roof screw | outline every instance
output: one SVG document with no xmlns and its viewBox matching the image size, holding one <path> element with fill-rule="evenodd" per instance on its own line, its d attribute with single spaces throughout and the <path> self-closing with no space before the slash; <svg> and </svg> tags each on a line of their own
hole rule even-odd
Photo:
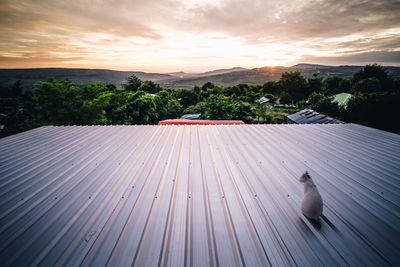
<svg viewBox="0 0 400 267">
<path fill-rule="evenodd" d="M 222 198 L 224 198 L 224 195 L 222 195 Z"/>
<path fill-rule="evenodd" d="M 257 194 L 254 194 L 254 197 L 257 197 Z"/>
<path fill-rule="evenodd" d="M 288 197 L 290 197 L 289 193 L 287 196 Z"/>
<path fill-rule="evenodd" d="M 352 195 L 352 192 L 350 192 L 350 195 Z"/>
<path fill-rule="evenodd" d="M 381 192 L 381 194 L 384 194 L 384 192 Z"/>
<path fill-rule="evenodd" d="M 188 197 L 189 198 L 191 198 L 190 194 Z"/>
<path fill-rule="evenodd" d="M 91 196 L 89 196 L 89 199 L 91 199 Z"/>
</svg>

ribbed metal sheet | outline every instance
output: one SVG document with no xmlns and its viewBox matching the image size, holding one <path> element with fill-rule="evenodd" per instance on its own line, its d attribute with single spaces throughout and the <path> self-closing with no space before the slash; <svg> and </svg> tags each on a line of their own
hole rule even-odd
<svg viewBox="0 0 400 267">
<path fill-rule="evenodd" d="M 286 266 L 347 265 L 370 266 L 400 265 L 400 136 L 353 124 L 332 124 L 328 125 L 284 125 L 94 126 L 44 127 L 9 137 L 0 140 L 0 261 L 2 266 L 42 265 L 123 266 L 192 266 Z M 329 221 L 322 220 L 322 228 L 316 229 L 300 212 L 303 187 L 298 178 L 306 169 L 312 176 L 324 200 L 324 214 Z"/>
<path fill-rule="evenodd" d="M 289 122 L 291 122 L 299 124 L 329 124 L 342 123 L 342 122 L 336 119 L 320 113 L 315 111 L 311 109 L 304 109 L 298 112 L 287 116 L 289 120 Z"/>
</svg>

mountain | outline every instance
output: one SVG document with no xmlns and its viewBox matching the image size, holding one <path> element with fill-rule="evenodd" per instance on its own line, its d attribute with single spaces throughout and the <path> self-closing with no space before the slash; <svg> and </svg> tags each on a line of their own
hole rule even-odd
<svg viewBox="0 0 400 267">
<path fill-rule="evenodd" d="M 267 67 L 263 68 L 249 69 L 230 71 L 232 72 L 224 72 L 220 75 L 217 71 L 209 73 L 217 73 L 217 74 L 204 75 L 199 75 L 196 77 L 188 77 L 180 79 L 173 79 L 164 81 L 160 81 L 162 85 L 168 88 L 181 88 L 188 89 L 193 88 L 194 85 L 202 85 L 207 82 L 212 82 L 218 85 L 229 86 L 243 83 L 252 84 L 262 84 L 267 81 L 278 80 L 286 68 L 282 67 Z"/>
<path fill-rule="evenodd" d="M 292 67 L 292 68 L 299 69 L 326 69 L 332 67 L 332 66 L 323 65 L 315 64 L 304 63 L 301 63 L 297 64 L 293 66 Z"/>
<path fill-rule="evenodd" d="M 224 74 L 239 71 L 247 70 L 246 68 L 236 67 L 228 69 L 219 69 L 211 71 L 200 73 L 193 73 L 177 72 L 168 73 L 166 74 L 171 75 L 178 78 L 194 78 L 210 76 Z"/>
<path fill-rule="evenodd" d="M 31 90 L 36 82 L 41 81 L 45 81 L 50 77 L 57 79 L 69 78 L 78 84 L 96 82 L 111 83 L 119 86 L 126 81 L 126 78 L 131 75 L 135 75 L 142 80 L 151 80 L 167 88 L 178 88 L 191 89 L 195 85 L 202 85 L 207 82 L 211 82 L 223 86 L 230 86 L 242 83 L 253 84 L 263 84 L 268 81 L 275 81 L 280 79 L 282 73 L 290 71 L 300 71 L 307 79 L 317 73 L 320 77 L 337 76 L 351 78 L 353 74 L 360 70 L 363 66 L 331 66 L 303 63 L 288 67 L 266 67 L 250 69 L 239 68 L 223 69 L 200 73 L 196 73 L 174 72 L 165 74 L 157 73 L 149 73 L 134 71 L 118 71 L 98 69 L 49 68 L 27 69 L 0 69 L 0 84 L 7 86 L 12 84 L 19 79 L 24 89 Z M 385 67 L 390 75 L 400 78 L 400 67 Z"/>
<path fill-rule="evenodd" d="M 167 74 L 177 78 L 182 78 L 195 77 L 199 74 L 197 73 L 187 73 L 180 71 L 182 72 L 177 72 L 167 73 Z"/>
<path fill-rule="evenodd" d="M 35 83 L 41 81 L 45 81 L 49 78 L 62 79 L 69 78 L 78 84 L 97 82 L 110 83 L 120 86 L 130 75 L 135 75 L 142 80 L 151 80 L 155 82 L 158 82 L 162 80 L 167 80 L 175 77 L 167 74 L 139 72 L 135 71 L 119 71 L 100 69 L 89 69 L 67 68 L 34 68 L 32 69 L 0 69 L 0 84 L 6 86 L 10 85 L 19 80 L 21 80 L 21 84 L 24 89 L 28 90 L 32 89 Z"/>
<path fill-rule="evenodd" d="M 216 75 L 224 74 L 233 72 L 242 71 L 248 70 L 248 69 L 240 67 L 233 67 L 235 68 L 225 69 L 220 69 L 206 72 L 198 74 L 199 77 L 202 77 Z"/>
</svg>

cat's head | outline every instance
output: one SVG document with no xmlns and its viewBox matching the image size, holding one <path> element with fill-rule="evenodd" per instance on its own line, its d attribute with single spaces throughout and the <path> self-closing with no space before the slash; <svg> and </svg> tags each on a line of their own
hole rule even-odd
<svg viewBox="0 0 400 267">
<path fill-rule="evenodd" d="M 308 173 L 307 170 L 306 172 L 302 174 L 302 175 L 299 179 L 300 182 L 304 183 L 308 180 L 312 178 L 311 177 Z"/>
</svg>

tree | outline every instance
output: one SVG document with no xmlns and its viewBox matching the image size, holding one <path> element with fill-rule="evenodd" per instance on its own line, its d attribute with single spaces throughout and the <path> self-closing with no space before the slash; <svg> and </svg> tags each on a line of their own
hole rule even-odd
<svg viewBox="0 0 400 267">
<path fill-rule="evenodd" d="M 328 97 L 320 93 L 312 93 L 309 98 L 309 104 L 311 108 L 324 114 L 329 115 L 336 118 L 340 118 L 342 114 L 342 110 L 335 101 L 334 103 L 333 101 L 333 97 Z"/>
<path fill-rule="evenodd" d="M 206 100 L 205 105 L 204 115 L 206 119 L 223 120 L 227 120 L 232 119 L 236 117 L 237 108 L 235 104 L 226 97 L 222 96 L 218 96 L 212 95 Z"/>
<path fill-rule="evenodd" d="M 373 127 L 400 133 L 400 125 L 395 120 L 392 114 L 397 114 L 398 109 L 398 105 L 400 102 L 400 93 L 390 92 L 383 92 L 362 94 L 358 92 L 354 94 L 347 104 L 347 111 L 344 117 L 347 122 L 355 122 L 367 125 Z"/>
<path fill-rule="evenodd" d="M 368 64 L 363 68 L 359 71 L 354 74 L 353 77 L 353 84 L 354 84 L 364 79 L 372 78 L 376 78 L 380 83 L 384 83 L 387 81 L 388 77 L 387 69 L 377 64 Z"/>
<path fill-rule="evenodd" d="M 137 76 L 133 75 L 132 75 L 127 78 L 127 84 L 123 84 L 123 87 L 128 91 L 137 91 L 140 86 L 141 86 L 142 82 Z"/>
<path fill-rule="evenodd" d="M 278 82 L 273 81 L 269 81 L 265 83 L 264 83 L 262 87 L 262 91 L 265 95 L 267 93 L 272 94 L 276 94 L 280 93 L 281 88 L 280 87 Z"/>
<path fill-rule="evenodd" d="M 382 91 L 382 87 L 380 82 L 377 78 L 373 77 L 369 77 L 371 78 L 366 78 L 358 81 L 358 82 L 354 84 L 353 88 L 353 92 L 368 93 L 374 92 L 378 92 Z"/>
<path fill-rule="evenodd" d="M 266 120 L 267 116 L 267 106 L 264 104 L 260 103 L 256 103 L 256 110 L 257 120 L 259 124 L 260 122 L 260 117 L 264 119 L 264 121 Z"/>
<path fill-rule="evenodd" d="M 292 102 L 292 98 L 290 94 L 285 91 L 283 91 L 280 96 L 280 103 L 285 104 L 290 104 Z"/>
<path fill-rule="evenodd" d="M 32 124 L 32 115 L 29 111 L 29 105 L 27 105 L 30 101 L 30 93 L 23 93 L 21 82 L 17 81 L 10 87 L 6 87 L 4 88 L 0 86 L 0 123 L 4 128 L 0 130 L 0 137 L 6 136 L 12 134 L 31 128 Z"/>
<path fill-rule="evenodd" d="M 201 90 L 205 90 L 212 89 L 215 87 L 215 83 L 214 85 L 212 82 L 208 82 L 206 83 L 202 86 Z"/>
<path fill-rule="evenodd" d="M 348 103 L 347 106 L 347 111 L 345 115 L 345 117 L 346 121 L 351 122 L 365 122 L 367 119 L 368 110 L 367 101 L 367 97 L 361 93 L 355 93 L 351 98 Z"/>
<path fill-rule="evenodd" d="M 316 109 L 319 105 L 326 97 L 325 95 L 321 93 L 314 92 L 309 96 L 308 100 L 308 104 L 309 104 L 311 108 Z"/>
<path fill-rule="evenodd" d="M 179 103 L 184 107 L 182 108 L 186 108 L 192 105 L 194 105 L 199 101 L 199 97 L 197 93 L 193 90 L 177 89 L 174 93 L 177 99 L 179 99 Z"/>
<path fill-rule="evenodd" d="M 157 99 L 156 97 L 157 109 L 159 114 L 159 118 L 160 120 L 172 118 L 178 118 L 181 114 L 183 108 L 181 104 L 174 98 L 172 94 L 165 90 L 164 90 L 157 92 Z"/>
<path fill-rule="evenodd" d="M 137 91 L 135 92 L 126 92 L 122 103 L 113 113 L 113 117 L 119 118 L 117 120 L 117 124 L 153 124 L 158 122 L 159 115 L 156 102 L 157 102 L 156 98 L 143 91 Z"/>
<path fill-rule="evenodd" d="M 381 66 L 376 64 L 367 65 L 359 71 L 354 74 L 352 81 L 353 88 L 353 92 L 357 92 L 357 90 L 361 89 L 360 93 L 361 92 L 381 92 L 396 91 L 394 80 L 388 74 L 387 69 Z"/>
<path fill-rule="evenodd" d="M 201 117 L 201 118 L 205 118 L 205 109 L 206 103 L 204 102 L 199 102 L 194 105 L 192 105 L 186 108 L 182 113 L 183 114 L 202 114 Z"/>
<path fill-rule="evenodd" d="M 242 91 L 240 87 L 236 85 L 234 86 L 225 87 L 223 90 L 223 94 L 228 97 L 236 98 L 238 96 L 242 95 Z"/>
<path fill-rule="evenodd" d="M 318 74 L 314 74 L 312 78 L 310 78 L 307 80 L 308 92 L 312 93 L 315 92 L 321 92 L 323 84 L 322 82 L 322 78 L 317 76 L 319 75 Z"/>
<path fill-rule="evenodd" d="M 296 102 L 303 99 L 306 99 L 308 95 L 308 90 L 307 83 L 305 79 L 301 74 L 302 73 L 295 71 L 297 72 L 287 72 L 283 73 L 279 81 L 280 87 L 290 95 L 292 99 Z"/>
<path fill-rule="evenodd" d="M 37 120 L 43 124 L 54 125 L 67 125 L 74 124 L 79 116 L 79 109 L 81 105 L 81 101 L 76 101 L 77 92 L 77 88 L 70 79 L 66 79 L 58 81 L 54 79 L 50 79 L 46 82 L 40 82 L 35 85 L 35 89 L 33 99 L 35 102 Z"/>
<path fill-rule="evenodd" d="M 139 90 L 154 94 L 155 94 L 163 89 L 157 84 L 151 81 L 145 81 L 141 83 L 141 84 L 137 90 Z"/>
<path fill-rule="evenodd" d="M 347 79 L 344 79 L 340 77 L 336 76 L 330 76 L 325 79 L 324 78 L 322 92 L 326 95 L 333 95 L 344 92 L 348 92 L 349 88 L 347 88 L 348 84 L 348 83 Z"/>
<path fill-rule="evenodd" d="M 256 115 L 257 110 L 254 107 L 254 106 L 247 102 L 239 101 L 236 106 L 237 106 L 236 114 L 235 119 L 240 120 L 242 120 L 247 123 L 250 122 L 252 117 Z M 265 113 L 259 115 L 263 118 L 265 118 L 263 116 Z"/>
<path fill-rule="evenodd" d="M 114 94 L 110 92 L 101 92 L 100 94 L 91 99 L 85 100 L 83 102 L 79 112 L 80 113 L 79 120 L 79 124 L 91 125 L 96 124 L 104 125 L 108 123 L 107 116 L 105 109 L 109 106 L 110 101 Z"/>
</svg>

